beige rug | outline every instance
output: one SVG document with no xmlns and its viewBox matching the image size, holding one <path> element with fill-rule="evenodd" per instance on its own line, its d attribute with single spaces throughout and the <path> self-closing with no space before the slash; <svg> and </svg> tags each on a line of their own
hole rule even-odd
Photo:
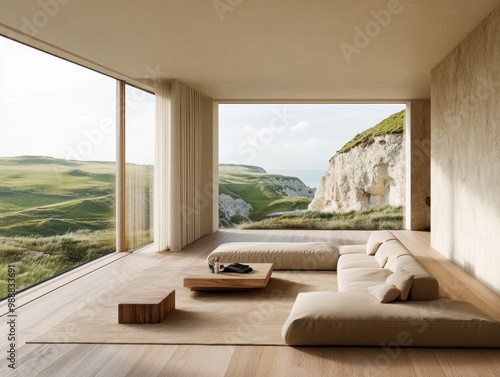
<svg viewBox="0 0 500 377">
<path fill-rule="evenodd" d="M 91 343 L 114 344 L 190 344 L 213 345 L 285 345 L 281 334 L 282 327 L 299 292 L 314 291 L 337 291 L 336 273 L 329 271 L 274 271 L 268 286 L 264 289 L 242 292 L 192 292 L 183 286 L 183 278 L 186 274 L 186 268 L 172 267 L 166 266 L 145 271 L 125 284 L 103 287 L 102 291 L 97 293 L 94 301 L 86 303 L 74 313 L 27 343 Z M 117 322 L 118 303 L 124 301 L 131 289 L 149 289 L 149 287 L 160 288 L 168 291 L 175 288 L 176 300 L 176 310 L 158 324 L 124 325 Z"/>
</svg>

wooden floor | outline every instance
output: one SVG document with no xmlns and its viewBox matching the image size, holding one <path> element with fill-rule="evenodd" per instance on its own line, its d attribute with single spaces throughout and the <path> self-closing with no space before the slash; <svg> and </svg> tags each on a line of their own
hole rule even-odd
<svg viewBox="0 0 500 377">
<path fill-rule="evenodd" d="M 328 241 L 337 244 L 365 243 L 370 232 L 360 231 L 250 231 L 230 230 L 205 237 L 178 253 L 156 253 L 144 250 L 131 254 L 117 254 L 106 257 L 20 294 L 17 298 L 16 370 L 9 369 L 6 356 L 9 350 L 6 301 L 0 303 L 0 347 L 1 351 L 0 376 L 146 376 L 366 376 L 500 376 L 500 349 L 441 349 L 411 348 L 401 349 L 340 347 L 300 348 L 268 346 L 112 345 L 59 344 L 33 345 L 26 342 L 80 308 L 98 294 L 113 294 L 113 290 L 145 269 L 161 263 L 168 263 L 184 266 L 203 264 L 208 253 L 220 243 L 236 241 Z M 422 262 L 440 282 L 443 296 L 470 302 L 500 321 L 500 297 L 428 246 L 430 233 L 397 231 L 398 237 Z"/>
</svg>

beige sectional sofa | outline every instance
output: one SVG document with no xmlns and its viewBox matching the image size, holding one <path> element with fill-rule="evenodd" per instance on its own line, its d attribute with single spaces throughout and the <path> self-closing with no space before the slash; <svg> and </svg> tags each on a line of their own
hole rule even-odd
<svg viewBox="0 0 500 377">
<path fill-rule="evenodd" d="M 281 332 L 288 346 L 378 346 L 471 347 L 500 347 L 500 323 L 465 302 L 439 298 L 439 283 L 399 240 L 389 231 L 374 231 L 370 236 L 366 245 L 351 245 L 337 246 L 323 242 L 300 243 L 257 242 L 229 243 L 221 245 L 209 255 L 208 260 L 218 259 L 220 263 L 229 262 L 274 262 L 274 269 L 307 270 L 337 270 L 338 291 L 300 293 Z"/>
<path fill-rule="evenodd" d="M 375 248 L 373 255 L 368 254 L 368 246 L 360 245 L 341 246 L 338 248 L 340 255 L 337 266 L 338 292 L 366 293 L 368 288 L 379 284 L 383 284 L 390 275 L 396 272 L 404 271 L 414 276 L 411 286 L 408 299 L 414 301 L 434 300 L 439 298 L 439 286 L 438 282 L 411 253 L 390 231 L 373 232 L 380 241 L 379 246 Z"/>
<path fill-rule="evenodd" d="M 389 231 L 372 232 L 367 245 L 338 246 L 339 256 L 337 267 L 338 292 L 321 292 L 299 293 L 290 314 L 283 327 L 282 335 L 288 345 L 301 346 L 386 346 L 460 347 L 500 347 L 500 323 L 480 311 L 471 305 L 463 302 L 439 298 L 439 283 L 397 238 Z"/>
</svg>

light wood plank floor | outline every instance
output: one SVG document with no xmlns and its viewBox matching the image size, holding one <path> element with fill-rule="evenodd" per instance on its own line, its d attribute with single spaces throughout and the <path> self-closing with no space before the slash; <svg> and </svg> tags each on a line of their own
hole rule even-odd
<svg viewBox="0 0 500 377">
<path fill-rule="evenodd" d="M 244 376 L 485 376 L 500 377 L 500 349 L 436 349 L 416 348 L 398 349 L 341 347 L 303 348 L 263 346 L 121 345 L 48 344 L 34 345 L 25 342 L 80 308 L 98 294 L 107 293 L 111 295 L 116 288 L 144 270 L 160 263 L 169 263 L 187 267 L 194 264 L 204 264 L 206 256 L 220 243 L 238 241 L 286 241 L 290 242 L 327 241 L 339 244 L 365 243 L 370 233 L 366 231 L 253 231 L 227 230 L 205 237 L 178 253 L 155 253 L 147 249 L 130 254 L 113 255 L 89 264 L 17 296 L 17 370 L 10 370 L 5 356 L 8 351 L 6 302 L 0 303 L 0 348 L 3 356 L 0 362 L 0 376 Z M 397 231 L 398 237 L 440 281 L 443 296 L 468 301 L 500 321 L 500 297 L 443 257 L 429 246 L 429 233 L 421 232 Z"/>
</svg>

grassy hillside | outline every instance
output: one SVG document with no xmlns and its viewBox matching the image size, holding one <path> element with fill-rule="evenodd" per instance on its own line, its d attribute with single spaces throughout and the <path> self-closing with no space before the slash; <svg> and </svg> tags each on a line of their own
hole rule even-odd
<svg viewBox="0 0 500 377">
<path fill-rule="evenodd" d="M 17 158 L 0 158 L 0 191 L 1 195 L 0 204 L 0 213 L 54 204 L 85 197 L 99 197 L 114 194 L 115 176 L 115 164 L 104 162 L 81 162 L 45 157 L 19 157 Z"/>
<path fill-rule="evenodd" d="M 253 223 L 241 225 L 242 229 L 291 229 L 324 230 L 332 229 L 343 230 L 354 230 L 358 229 L 367 230 L 392 229 L 403 229 L 403 207 L 385 207 L 383 208 L 372 208 L 360 211 L 352 211 L 344 213 L 332 212 L 320 212 L 312 211 L 290 214 L 286 214 L 276 217 Z"/>
<path fill-rule="evenodd" d="M 253 166 L 243 165 L 233 165 L 221 164 L 219 167 L 219 193 L 228 195 L 236 199 L 241 199 L 251 204 L 253 208 L 249 216 L 252 221 L 258 221 L 263 219 L 273 212 L 301 210 L 306 209 L 311 200 L 310 198 L 300 197 L 285 197 L 276 193 L 281 186 L 271 181 L 271 177 L 284 178 L 280 175 L 267 174 L 262 168 Z"/>
<path fill-rule="evenodd" d="M 363 144 L 367 145 L 371 144 L 374 140 L 374 136 L 388 134 L 394 134 L 403 133 L 404 129 L 405 117 L 405 110 L 403 110 L 397 113 L 396 113 L 385 119 L 375 126 L 357 135 L 340 149 L 337 153 L 344 153 L 357 146 Z"/>
<path fill-rule="evenodd" d="M 72 268 L 115 251 L 115 230 L 105 230 L 103 231 L 80 231 L 59 236 L 45 237 L 0 237 L 0 299 L 7 296 L 7 280 L 8 264 L 14 264 L 16 273 L 16 287 L 18 291 L 48 279 Z"/>
<path fill-rule="evenodd" d="M 0 158 L 0 298 L 5 296 L 7 264 L 11 263 L 16 265 L 17 288 L 22 289 L 115 250 L 115 163 L 70 161 L 48 157 L 25 156 L 12 158 Z M 152 175 L 153 168 L 127 164 L 127 173 Z"/>
<path fill-rule="evenodd" d="M 50 205 L 37 207 L 20 211 L 16 211 L 6 214 L 0 214 L 0 235 L 6 237 L 41 235 L 58 235 L 77 231 L 82 229 L 91 230 L 100 230 L 114 228 L 114 197 L 110 195 L 86 199 L 80 199 L 72 200 Z"/>
<path fill-rule="evenodd" d="M 47 157 L 34 157 L 26 156 L 14 158 L 0 158 L 0 236 L 8 237 L 33 235 L 40 236 L 53 236 L 84 229 L 91 230 L 100 230 L 113 228 L 114 208 L 115 173 L 115 163 L 69 161 Z"/>
</svg>

